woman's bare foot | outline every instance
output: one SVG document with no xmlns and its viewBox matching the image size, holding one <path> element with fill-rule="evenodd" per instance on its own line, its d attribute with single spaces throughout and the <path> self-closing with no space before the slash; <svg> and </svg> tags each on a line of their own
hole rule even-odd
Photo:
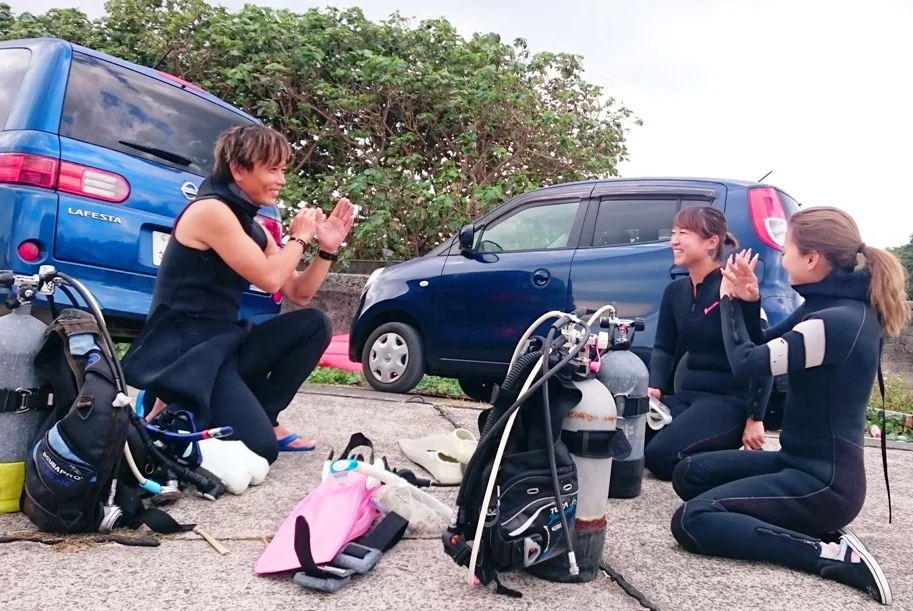
<svg viewBox="0 0 913 611">
<path fill-rule="evenodd" d="M 283 448 L 289 450 L 305 450 L 314 448 L 316 444 L 315 440 L 303 438 L 298 438 L 283 445 Z M 280 425 L 273 428 L 277 439 L 277 441 L 285 438 L 292 434 L 292 432 Z"/>
</svg>

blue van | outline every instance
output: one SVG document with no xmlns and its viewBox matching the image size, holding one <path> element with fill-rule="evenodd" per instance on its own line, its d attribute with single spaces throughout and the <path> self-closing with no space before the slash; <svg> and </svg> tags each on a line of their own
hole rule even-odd
<svg viewBox="0 0 913 611">
<path fill-rule="evenodd" d="M 176 217 L 212 170 L 215 141 L 224 128 L 258 121 L 198 87 L 167 74 L 56 39 L 0 41 L 0 267 L 22 275 L 36 274 L 41 265 L 52 265 L 84 283 L 99 302 L 115 340 L 130 340 L 138 331 L 147 315 L 160 260 Z M 251 287 L 243 299 L 244 316 L 269 317 L 279 312 L 280 298 Z M 261 210 L 263 226 L 281 241 L 280 215 L 276 207 Z M 38 318 L 49 319 L 44 299 L 33 308 Z"/>
<path fill-rule="evenodd" d="M 425 373 L 458 379 L 468 396 L 488 399 L 492 382 L 503 380 L 516 343 L 531 322 L 548 310 L 570 311 L 583 307 L 595 309 L 611 302 L 621 317 L 643 317 L 647 329 L 636 334 L 633 349 L 648 365 L 662 293 L 669 281 L 688 272 L 673 265 L 669 243 L 674 215 L 685 206 L 713 206 L 723 211 L 740 246 L 761 253 L 756 271 L 761 283 L 762 307 L 771 325 L 781 321 L 801 303 L 779 262 L 787 221 L 800 205 L 780 188 L 766 184 L 733 180 L 657 178 L 653 179 L 619 178 L 554 185 L 519 195 L 466 226 L 427 255 L 374 271 L 365 285 L 350 330 L 349 358 L 361 363 L 367 380 L 373 388 L 390 392 L 409 392 Z"/>
</svg>

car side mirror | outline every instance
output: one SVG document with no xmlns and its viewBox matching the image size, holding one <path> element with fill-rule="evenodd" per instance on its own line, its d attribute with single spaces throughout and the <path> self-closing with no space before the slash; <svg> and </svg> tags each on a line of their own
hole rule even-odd
<svg viewBox="0 0 913 611">
<path fill-rule="evenodd" d="M 471 253 L 474 245 L 475 229 L 475 225 L 471 223 L 461 226 L 459 233 L 459 241 L 461 248 L 461 252 L 466 253 Z"/>
</svg>

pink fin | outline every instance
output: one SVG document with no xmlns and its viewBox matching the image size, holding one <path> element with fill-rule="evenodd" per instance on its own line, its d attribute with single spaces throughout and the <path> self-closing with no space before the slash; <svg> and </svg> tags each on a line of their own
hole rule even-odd
<svg viewBox="0 0 913 611">
<path fill-rule="evenodd" d="M 293 509 L 255 563 L 254 572 L 261 575 L 296 570 L 302 568 L 294 547 L 296 518 L 300 515 L 304 516 L 311 528 L 311 554 L 316 565 L 323 564 L 331 561 L 345 545 L 367 532 L 378 515 L 377 511 L 371 503 L 373 492 L 366 489 L 366 475 L 350 470 L 341 477 L 329 477 L 313 490 Z"/>
</svg>

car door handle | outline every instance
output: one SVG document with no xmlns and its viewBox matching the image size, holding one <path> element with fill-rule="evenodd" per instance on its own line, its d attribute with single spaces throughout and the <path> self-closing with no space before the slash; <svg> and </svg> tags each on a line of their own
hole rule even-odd
<svg viewBox="0 0 913 611">
<path fill-rule="evenodd" d="M 543 287 L 549 282 L 550 276 L 548 270 L 542 269 L 538 269 L 533 272 L 532 277 L 532 281 L 535 286 Z"/>
</svg>

